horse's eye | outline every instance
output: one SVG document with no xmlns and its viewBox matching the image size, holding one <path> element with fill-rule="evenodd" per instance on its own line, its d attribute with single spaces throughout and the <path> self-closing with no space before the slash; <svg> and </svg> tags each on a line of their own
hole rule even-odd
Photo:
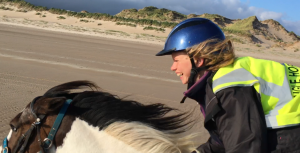
<svg viewBox="0 0 300 153">
<path fill-rule="evenodd" d="M 17 128 L 15 127 L 11 124 L 10 125 L 10 126 L 13 132 L 17 132 Z"/>
</svg>

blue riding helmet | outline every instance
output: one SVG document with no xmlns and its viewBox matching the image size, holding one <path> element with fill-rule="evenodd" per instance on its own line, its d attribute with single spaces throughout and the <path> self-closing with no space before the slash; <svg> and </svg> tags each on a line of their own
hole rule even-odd
<svg viewBox="0 0 300 153">
<path fill-rule="evenodd" d="M 204 41 L 210 39 L 215 39 L 224 40 L 225 36 L 221 29 L 214 23 L 211 21 L 207 19 L 203 18 L 192 18 L 185 20 L 180 23 L 173 28 L 168 37 L 165 43 L 164 49 L 158 53 L 157 52 L 156 56 L 160 56 L 172 54 L 172 52 L 185 50 L 187 48 L 191 47 Z"/>
</svg>

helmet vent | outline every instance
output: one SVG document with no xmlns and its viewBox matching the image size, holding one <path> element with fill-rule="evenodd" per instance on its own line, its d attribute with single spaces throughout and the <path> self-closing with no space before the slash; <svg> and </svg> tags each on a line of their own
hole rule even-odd
<svg viewBox="0 0 300 153">
<path fill-rule="evenodd" d="M 201 21 L 191 21 L 185 24 L 183 24 L 176 28 L 169 37 L 170 37 L 177 32 L 185 28 L 192 26 L 203 24 L 209 21 L 210 20 L 203 20 Z"/>
</svg>

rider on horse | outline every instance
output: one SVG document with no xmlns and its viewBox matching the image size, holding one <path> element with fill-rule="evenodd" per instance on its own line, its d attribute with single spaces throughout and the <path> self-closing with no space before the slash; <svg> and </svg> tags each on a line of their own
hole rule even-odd
<svg viewBox="0 0 300 153">
<path fill-rule="evenodd" d="M 233 46 L 231 41 L 227 39 L 219 27 L 210 20 L 202 18 L 192 18 L 179 23 L 170 33 L 167 39 L 163 50 L 156 56 L 171 55 L 173 59 L 173 64 L 171 68 L 180 78 L 183 84 L 188 84 L 188 90 L 184 93 L 184 97 L 181 102 L 183 103 L 186 97 L 196 100 L 200 104 L 201 110 L 205 118 L 204 126 L 210 134 L 210 137 L 206 143 L 199 146 L 195 152 L 208 153 L 241 153 L 245 152 L 266 153 L 270 152 L 275 153 L 279 152 L 292 153 L 300 152 L 300 68 L 289 64 L 249 57 L 235 57 Z"/>
</svg>

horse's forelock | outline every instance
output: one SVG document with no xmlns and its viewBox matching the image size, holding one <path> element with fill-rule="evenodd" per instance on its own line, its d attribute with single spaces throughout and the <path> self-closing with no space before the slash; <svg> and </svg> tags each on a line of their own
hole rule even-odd
<svg viewBox="0 0 300 153">
<path fill-rule="evenodd" d="M 13 124 L 14 126 L 19 124 L 20 123 L 27 123 L 27 121 L 29 118 L 30 117 L 26 115 L 31 115 L 29 114 L 29 110 L 26 106 L 22 111 L 15 116 L 10 122 L 10 124 Z"/>
<path fill-rule="evenodd" d="M 27 123 L 33 116 L 33 115 L 30 108 L 29 107 L 25 107 L 27 108 L 24 108 L 22 112 L 20 114 L 19 121 L 23 123 Z M 30 122 L 29 124 L 31 124 Z"/>
</svg>

